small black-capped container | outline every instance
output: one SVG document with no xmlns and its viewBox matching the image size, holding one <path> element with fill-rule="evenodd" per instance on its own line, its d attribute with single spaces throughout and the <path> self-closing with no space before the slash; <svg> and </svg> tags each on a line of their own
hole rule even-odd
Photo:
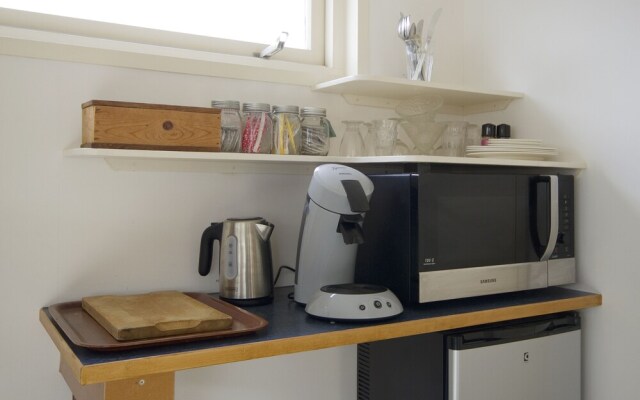
<svg viewBox="0 0 640 400">
<path fill-rule="evenodd" d="M 486 145 L 490 144 L 488 142 L 490 138 L 495 138 L 496 136 L 496 128 L 495 124 L 487 123 L 482 125 L 481 134 L 481 145 Z"/>
<path fill-rule="evenodd" d="M 497 138 L 502 138 L 506 139 L 511 137 L 510 130 L 510 125 L 506 124 L 501 124 L 497 126 Z"/>
</svg>

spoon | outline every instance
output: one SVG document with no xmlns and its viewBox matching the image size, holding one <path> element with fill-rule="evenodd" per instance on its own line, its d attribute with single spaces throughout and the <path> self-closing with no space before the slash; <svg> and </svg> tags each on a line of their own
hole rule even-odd
<svg viewBox="0 0 640 400">
<path fill-rule="evenodd" d="M 398 35 L 400 39 L 405 40 L 404 37 L 404 24 L 405 16 L 401 13 L 400 12 L 401 17 L 398 23 L 397 30 Z"/>
<path fill-rule="evenodd" d="M 414 39 L 416 38 L 416 34 L 417 30 L 415 23 L 411 23 L 410 25 L 409 32 L 409 39 Z"/>
<path fill-rule="evenodd" d="M 410 16 L 409 15 L 405 16 L 401 13 L 401 18 L 398 24 L 398 35 L 402 41 L 410 40 L 412 32 L 411 30 L 413 25 L 410 20 Z M 414 28 L 415 30 L 415 25 Z"/>
<path fill-rule="evenodd" d="M 410 16 L 405 16 L 403 27 L 403 36 L 404 40 L 408 40 L 409 39 L 410 31 Z"/>
</svg>

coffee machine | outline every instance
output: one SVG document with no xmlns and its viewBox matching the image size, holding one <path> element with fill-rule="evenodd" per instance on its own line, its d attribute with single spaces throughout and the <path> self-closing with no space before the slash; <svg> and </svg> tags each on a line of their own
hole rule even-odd
<svg viewBox="0 0 640 400">
<path fill-rule="evenodd" d="M 356 253 L 358 245 L 364 241 L 362 226 L 365 212 L 369 210 L 369 200 L 374 188 L 370 179 L 360 172 L 352 168 L 336 164 L 323 164 L 315 169 L 309 187 L 302 218 L 297 250 L 294 299 L 298 304 L 307 304 L 315 293 L 324 286 L 337 284 L 352 283 L 354 279 Z"/>
</svg>

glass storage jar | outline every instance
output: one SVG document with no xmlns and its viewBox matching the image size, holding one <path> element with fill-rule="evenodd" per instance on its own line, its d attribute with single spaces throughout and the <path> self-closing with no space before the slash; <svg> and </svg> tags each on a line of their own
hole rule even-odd
<svg viewBox="0 0 640 400">
<path fill-rule="evenodd" d="M 301 136 L 300 132 L 301 126 L 298 114 L 299 110 L 298 106 L 273 106 L 273 118 L 274 122 L 273 129 L 273 142 L 272 153 L 283 155 L 295 155 L 300 154 Z"/>
<path fill-rule="evenodd" d="M 326 109 L 314 107 L 303 107 L 301 110 L 301 154 L 305 155 L 326 156 L 329 151 L 330 127 L 329 122 L 326 118 Z"/>
<path fill-rule="evenodd" d="M 221 152 L 241 152 L 242 120 L 240 114 L 240 103 L 237 101 L 213 101 L 212 102 L 212 107 L 217 108 L 221 110 Z"/>
<path fill-rule="evenodd" d="M 244 127 L 242 137 L 241 149 L 243 153 L 256 153 L 267 154 L 271 153 L 273 128 L 272 121 L 270 114 L 270 105 L 265 103 L 243 103 L 243 117 Z"/>
</svg>

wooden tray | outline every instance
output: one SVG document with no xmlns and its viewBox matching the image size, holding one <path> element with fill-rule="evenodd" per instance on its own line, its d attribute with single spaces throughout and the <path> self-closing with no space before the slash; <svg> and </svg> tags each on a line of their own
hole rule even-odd
<svg viewBox="0 0 640 400">
<path fill-rule="evenodd" d="M 126 341 L 127 342 L 118 341 L 82 308 L 82 302 L 78 301 L 55 304 L 48 307 L 49 312 L 62 331 L 72 343 L 78 346 L 100 351 L 126 350 L 136 348 L 206 339 L 232 337 L 256 332 L 266 327 L 269 323 L 262 318 L 243 309 L 203 293 L 184 293 L 189 296 L 226 314 L 233 318 L 233 323 L 230 329 L 215 331 L 185 334 L 172 336 Z"/>
</svg>

